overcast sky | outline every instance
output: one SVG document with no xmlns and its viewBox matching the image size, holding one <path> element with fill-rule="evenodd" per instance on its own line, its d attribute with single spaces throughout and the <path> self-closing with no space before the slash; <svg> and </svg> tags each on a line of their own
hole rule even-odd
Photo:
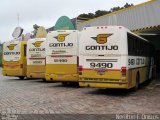
<svg viewBox="0 0 160 120">
<path fill-rule="evenodd" d="M 126 2 L 131 3 L 135 5 L 149 0 L 1 0 L 0 5 L 0 41 L 3 42 L 8 41 L 12 39 L 12 33 L 14 29 L 14 28 L 18 26 L 18 22 L 17 17 L 19 13 L 20 24 L 21 27 L 25 29 L 26 32 L 29 32 L 33 30 L 33 24 L 37 24 L 46 28 L 48 28 L 55 25 L 55 23 L 59 17 L 63 16 L 64 15 L 68 16 L 69 18 L 73 18 L 83 13 L 89 13 L 89 12 L 93 13 L 97 10 L 110 10 L 110 8 L 119 6 L 123 6 Z"/>
</svg>

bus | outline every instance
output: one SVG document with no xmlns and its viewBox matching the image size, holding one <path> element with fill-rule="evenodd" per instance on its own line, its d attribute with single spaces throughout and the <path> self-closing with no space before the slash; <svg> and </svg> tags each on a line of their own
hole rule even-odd
<svg viewBox="0 0 160 120">
<path fill-rule="evenodd" d="M 19 77 L 19 79 L 24 79 L 26 76 L 26 50 L 27 46 L 26 41 L 21 41 L 14 39 L 14 40 L 7 42 L 4 43 L 3 46 L 2 64 L 2 70 L 3 76 L 12 76 Z"/>
<path fill-rule="evenodd" d="M 45 82 L 45 69 L 46 65 L 45 67 L 46 54 L 45 50 L 46 38 L 35 38 L 33 39 L 29 39 L 27 42 L 27 77 L 30 78 L 42 78 Z"/>
<path fill-rule="evenodd" d="M 102 88 L 118 88 L 127 89 L 134 88 L 136 91 L 139 87 L 140 83 L 141 83 L 152 77 L 154 61 L 153 56 L 153 50 L 154 50 L 153 46 L 150 42 L 143 38 L 133 33 L 125 27 L 121 26 L 96 26 L 92 27 L 87 27 L 83 28 L 79 42 L 79 86 Z"/>
<path fill-rule="evenodd" d="M 60 30 L 56 31 L 53 31 L 48 33 L 46 43 L 46 72 L 45 77 L 46 75 L 46 80 L 51 81 L 61 81 L 63 84 L 67 84 L 71 82 L 73 83 L 74 82 L 78 83 L 78 31 L 76 30 Z"/>
</svg>

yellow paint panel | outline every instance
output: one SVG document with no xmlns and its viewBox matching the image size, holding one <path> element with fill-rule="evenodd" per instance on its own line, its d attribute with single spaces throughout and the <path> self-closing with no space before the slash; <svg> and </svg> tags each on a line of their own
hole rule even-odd
<svg viewBox="0 0 160 120">
<path fill-rule="evenodd" d="M 80 75 L 79 80 L 79 85 L 84 87 L 88 87 L 103 88 L 123 88 L 128 89 L 128 85 L 127 76 L 125 77 L 124 78 L 121 74 L 121 71 L 108 71 L 110 70 L 103 72 L 105 73 L 99 74 L 100 73 L 94 70 L 83 70 L 82 75 Z M 127 74 L 128 75 L 128 71 Z"/>
<path fill-rule="evenodd" d="M 122 75 L 121 77 L 121 71 L 110 71 L 108 70 L 103 73 L 103 75 L 101 75 L 97 72 L 99 71 L 91 70 L 83 70 L 82 75 L 81 77 L 88 78 L 100 78 L 113 79 L 121 79 Z"/>
<path fill-rule="evenodd" d="M 27 77 L 32 78 L 45 78 L 45 69 L 46 69 L 45 65 L 27 65 Z"/>
<path fill-rule="evenodd" d="M 112 84 L 113 83 L 103 83 L 89 82 L 79 82 L 79 85 L 85 87 L 89 87 L 102 88 L 119 88 L 128 89 L 128 85 L 126 84 L 122 84 L 118 83 L 120 84 L 116 83 Z"/>
<path fill-rule="evenodd" d="M 51 64 L 47 64 L 46 67 L 46 80 L 61 81 L 77 81 L 78 83 L 78 77 L 77 64 L 54 64 L 56 65 Z"/>
<path fill-rule="evenodd" d="M 23 74 L 23 70 L 21 69 L 3 69 L 2 73 L 4 77 L 5 76 L 26 76 Z"/>
<path fill-rule="evenodd" d="M 149 69 L 146 67 L 142 67 L 144 68 L 133 69 L 129 70 L 130 76 L 128 82 L 129 80 L 129 87 L 131 88 L 135 86 L 136 82 L 136 76 L 139 71 L 140 81 L 140 83 L 142 83 L 148 79 L 149 75 Z"/>
<path fill-rule="evenodd" d="M 138 71 L 139 73 L 140 79 L 140 83 L 142 83 L 148 79 L 149 75 L 149 68 L 147 67 L 141 67 L 143 68 L 132 69 L 128 70 L 126 74 L 126 77 L 122 77 L 120 71 L 107 71 L 102 75 L 97 74 L 97 72 L 93 70 L 84 70 L 82 74 L 79 78 L 80 78 L 79 83 L 80 86 L 88 87 L 105 88 L 122 88 L 129 89 L 135 87 L 136 83 L 136 78 Z"/>
</svg>

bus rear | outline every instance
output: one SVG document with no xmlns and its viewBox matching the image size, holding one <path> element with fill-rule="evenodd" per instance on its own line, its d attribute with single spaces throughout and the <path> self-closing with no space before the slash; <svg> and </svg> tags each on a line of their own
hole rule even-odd
<svg viewBox="0 0 160 120">
<path fill-rule="evenodd" d="M 27 77 L 32 78 L 40 78 L 45 79 L 45 65 L 46 55 L 45 48 L 46 38 L 36 38 L 34 39 L 29 39 L 27 43 L 28 47 L 27 48 Z"/>
<path fill-rule="evenodd" d="M 78 51 L 77 45 L 78 41 L 78 31 L 74 30 L 58 30 L 60 31 L 55 31 L 48 33 L 47 37 L 46 48 L 46 80 L 61 81 L 64 83 L 67 82 L 78 82 L 78 55 L 77 57 Z"/>
<path fill-rule="evenodd" d="M 26 41 L 21 41 L 16 40 L 8 42 L 7 42 L 3 44 L 3 61 L 2 61 L 3 63 L 2 68 L 3 66 L 3 71 L 2 71 L 4 76 L 15 76 L 21 78 L 19 79 L 24 79 L 24 78 L 26 75 L 26 46 L 27 48 L 26 43 Z"/>
<path fill-rule="evenodd" d="M 80 86 L 84 86 L 102 88 L 128 88 L 127 75 L 127 47 L 126 30 L 124 27 L 118 26 L 99 26 L 95 27 L 87 27 L 82 30 L 80 39 L 79 44 L 79 73 L 79 84 Z"/>
</svg>

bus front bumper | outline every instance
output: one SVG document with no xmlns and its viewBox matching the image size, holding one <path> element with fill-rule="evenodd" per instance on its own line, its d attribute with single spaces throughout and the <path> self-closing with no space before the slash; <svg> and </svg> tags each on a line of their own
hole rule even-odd
<svg viewBox="0 0 160 120">
<path fill-rule="evenodd" d="M 23 70 L 19 69 L 21 70 L 3 70 L 2 72 L 3 76 L 25 76 L 23 72 Z"/>
<path fill-rule="evenodd" d="M 41 79 L 45 78 L 45 73 L 41 72 L 33 72 L 31 73 L 27 73 L 27 77 L 30 78 L 43 78 Z"/>
<path fill-rule="evenodd" d="M 101 82 L 103 81 L 88 81 L 80 80 L 79 82 L 79 86 L 84 87 L 89 87 L 100 88 L 105 89 L 106 88 L 110 88 L 117 89 L 115 88 L 119 89 L 117 88 L 125 89 L 129 89 L 128 86 L 128 82 L 115 82 L 107 81 L 109 82 L 105 81 Z"/>
<path fill-rule="evenodd" d="M 55 81 L 68 82 L 78 82 L 78 74 L 46 74 L 45 77 L 47 81 Z"/>
</svg>

